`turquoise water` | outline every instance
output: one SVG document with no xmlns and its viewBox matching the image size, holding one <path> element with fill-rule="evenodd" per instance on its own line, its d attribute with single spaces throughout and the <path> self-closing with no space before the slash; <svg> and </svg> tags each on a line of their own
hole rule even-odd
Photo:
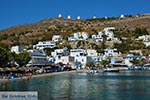
<svg viewBox="0 0 150 100">
<path fill-rule="evenodd" d="M 0 91 L 38 91 L 39 99 L 40 100 L 150 100 L 150 71 L 125 71 L 127 72 L 111 73 L 107 73 L 91 74 L 81 73 L 65 74 L 52 76 L 39 78 L 34 78 L 29 81 L 25 80 L 14 81 L 5 83 L 0 83 Z"/>
</svg>

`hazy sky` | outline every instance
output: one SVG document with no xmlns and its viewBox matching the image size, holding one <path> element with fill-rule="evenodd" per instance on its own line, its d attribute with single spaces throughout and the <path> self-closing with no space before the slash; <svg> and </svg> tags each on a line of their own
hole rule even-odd
<svg viewBox="0 0 150 100">
<path fill-rule="evenodd" d="M 3 29 L 13 26 L 23 24 L 34 23 L 46 18 L 54 18 L 58 16 L 58 14 L 62 14 L 64 18 L 65 17 L 68 17 L 66 16 L 71 15 L 72 18 L 76 18 L 77 16 L 81 16 L 81 19 L 92 18 L 93 16 L 102 17 L 106 17 L 104 16 L 110 17 L 114 16 L 117 17 L 121 15 L 122 14 L 129 14 L 134 15 L 140 13 L 149 13 L 150 11 L 150 0 L 0 0 L 0 30 Z"/>
</svg>

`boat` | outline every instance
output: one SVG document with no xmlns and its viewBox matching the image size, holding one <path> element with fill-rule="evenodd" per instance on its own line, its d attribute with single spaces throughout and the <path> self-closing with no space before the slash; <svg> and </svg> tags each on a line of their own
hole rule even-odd
<svg viewBox="0 0 150 100">
<path fill-rule="evenodd" d="M 150 63 L 146 63 L 148 64 L 144 64 L 142 67 L 143 70 L 150 70 Z"/>
<path fill-rule="evenodd" d="M 129 67 L 129 70 L 142 70 L 142 65 L 135 64 L 137 65 L 133 65 Z"/>
<path fill-rule="evenodd" d="M 102 71 L 104 72 L 119 72 L 119 69 L 117 68 L 107 68 Z"/>
<path fill-rule="evenodd" d="M 125 71 L 129 69 L 129 67 L 125 64 L 114 64 L 113 63 L 112 68 L 118 68 L 120 72 L 121 71 Z"/>
</svg>

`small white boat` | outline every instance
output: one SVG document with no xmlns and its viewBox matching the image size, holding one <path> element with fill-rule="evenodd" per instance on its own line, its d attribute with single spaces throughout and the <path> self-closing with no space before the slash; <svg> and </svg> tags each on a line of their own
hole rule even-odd
<svg viewBox="0 0 150 100">
<path fill-rule="evenodd" d="M 116 64 L 112 65 L 112 68 L 118 68 L 120 72 L 121 71 L 125 71 L 129 69 L 129 67 L 125 64 Z"/>
<path fill-rule="evenodd" d="M 108 68 L 104 69 L 104 72 L 119 72 L 119 69 L 117 68 Z"/>
<path fill-rule="evenodd" d="M 144 70 L 150 70 L 150 63 L 146 63 L 148 64 L 144 64 L 142 68 Z"/>
</svg>

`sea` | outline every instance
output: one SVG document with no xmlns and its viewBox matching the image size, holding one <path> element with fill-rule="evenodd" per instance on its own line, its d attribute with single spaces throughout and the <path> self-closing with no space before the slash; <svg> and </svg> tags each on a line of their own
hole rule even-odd
<svg viewBox="0 0 150 100">
<path fill-rule="evenodd" d="M 38 100 L 150 100 L 150 71 L 142 70 L 132 70 L 130 71 L 123 71 L 118 73 L 113 72 L 97 73 L 73 73 L 57 75 L 42 77 L 33 78 L 30 80 L 17 80 L 6 82 L 1 82 L 0 85 L 0 91 L 37 91 L 38 93 Z"/>
</svg>

